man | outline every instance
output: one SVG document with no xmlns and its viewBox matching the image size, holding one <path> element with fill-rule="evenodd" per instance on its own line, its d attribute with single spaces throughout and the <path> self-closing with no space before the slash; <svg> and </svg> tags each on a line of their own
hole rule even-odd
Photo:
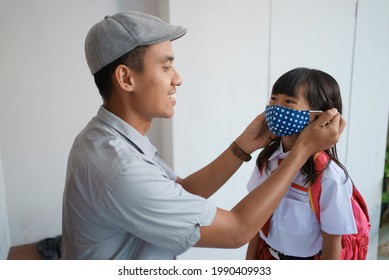
<svg viewBox="0 0 389 280">
<path fill-rule="evenodd" d="M 262 186 L 249 194 L 230 211 L 219 209 L 206 199 L 214 193 L 230 178 L 243 162 L 251 159 L 250 153 L 268 144 L 270 135 L 263 114 L 259 115 L 231 145 L 214 161 L 197 172 L 185 178 L 177 177 L 168 165 L 160 159 L 156 150 L 145 135 L 154 118 L 171 118 L 174 113 L 176 87 L 181 84 L 181 79 L 173 64 L 174 58 L 171 42 L 187 33 L 184 28 L 167 24 L 155 17 L 137 12 L 127 12 L 108 17 L 92 27 L 86 38 L 85 49 L 88 64 L 104 102 L 97 114 L 76 138 L 69 156 L 63 203 L 63 220 L 62 255 L 64 259 L 173 259 L 193 246 L 204 247 L 234 248 L 242 246 L 250 240 L 273 212 L 287 190 L 297 172 L 312 153 L 329 147 L 337 142 L 345 125 L 344 121 L 335 109 L 325 112 L 302 133 L 294 147 L 279 167 Z"/>
</svg>

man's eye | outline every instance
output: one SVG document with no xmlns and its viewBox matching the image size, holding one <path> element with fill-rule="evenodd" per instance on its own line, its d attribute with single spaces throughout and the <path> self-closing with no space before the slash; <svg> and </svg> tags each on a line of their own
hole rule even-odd
<svg viewBox="0 0 389 280">
<path fill-rule="evenodd" d="M 169 71 L 171 68 L 171 66 L 163 66 L 163 70 L 165 71 Z"/>
</svg>

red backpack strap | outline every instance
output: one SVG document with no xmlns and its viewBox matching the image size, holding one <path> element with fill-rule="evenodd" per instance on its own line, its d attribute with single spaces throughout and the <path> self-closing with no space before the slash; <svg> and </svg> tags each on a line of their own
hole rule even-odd
<svg viewBox="0 0 389 280">
<path fill-rule="evenodd" d="M 370 216 L 369 218 L 368 208 L 365 201 L 363 197 L 356 187 L 355 186 L 353 182 L 353 197 L 357 202 L 361 209 L 365 215 L 367 219 L 368 222 L 370 222 Z"/>
<path fill-rule="evenodd" d="M 325 152 L 321 151 L 314 156 L 314 163 L 317 174 L 317 177 L 314 183 L 310 186 L 308 190 L 311 207 L 314 213 L 315 213 L 318 220 L 320 223 L 320 204 L 321 184 L 322 174 L 324 170 L 327 166 L 329 161 L 329 157 Z"/>
</svg>

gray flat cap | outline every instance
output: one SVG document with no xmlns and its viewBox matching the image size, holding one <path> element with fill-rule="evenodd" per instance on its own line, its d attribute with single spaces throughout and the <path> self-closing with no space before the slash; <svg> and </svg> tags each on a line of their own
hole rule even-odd
<svg viewBox="0 0 389 280">
<path fill-rule="evenodd" d="M 104 67 L 138 46 L 145 45 L 149 45 L 177 39 L 186 34 L 186 29 L 180 26 L 176 26 L 168 24 L 156 17 L 145 13 L 131 11 L 116 14 L 112 16 L 107 16 L 101 21 L 94 25 L 87 34 L 85 42 L 85 53 L 88 65 L 90 70 L 93 75 Z"/>
</svg>

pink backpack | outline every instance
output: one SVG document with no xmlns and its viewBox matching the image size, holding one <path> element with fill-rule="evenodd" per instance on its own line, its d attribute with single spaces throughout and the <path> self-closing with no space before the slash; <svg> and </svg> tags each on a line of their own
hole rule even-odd
<svg viewBox="0 0 389 280">
<path fill-rule="evenodd" d="M 366 204 L 361 194 L 353 183 L 353 190 L 351 198 L 351 203 L 358 232 L 355 234 L 350 234 L 342 235 L 341 244 L 342 244 L 341 255 L 341 259 L 346 260 L 366 260 L 369 242 L 370 220 Z M 312 208 L 317 217 L 317 218 L 320 223 L 320 202 L 322 172 L 326 167 L 330 157 L 324 152 L 320 152 L 315 155 L 314 160 L 315 167 L 318 174 L 316 181 L 309 187 L 309 193 L 311 205 Z"/>
</svg>

